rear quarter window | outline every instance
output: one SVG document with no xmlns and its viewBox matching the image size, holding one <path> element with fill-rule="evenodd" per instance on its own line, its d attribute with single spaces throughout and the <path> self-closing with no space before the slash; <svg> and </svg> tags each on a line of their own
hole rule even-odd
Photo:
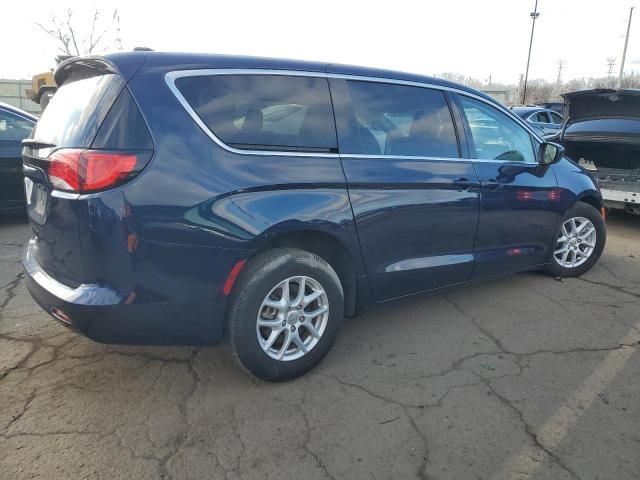
<svg viewBox="0 0 640 480">
<path fill-rule="evenodd" d="M 125 83 L 118 74 L 104 74 L 68 82 L 62 85 L 54 95 L 37 124 L 34 134 L 34 138 L 39 141 L 52 144 L 58 147 L 89 147 L 95 136 L 99 127 Z"/>
<path fill-rule="evenodd" d="M 323 78 L 279 75 L 235 75 L 188 76 L 179 78 L 174 82 L 178 90 L 208 128 L 225 144 L 240 149 L 259 149 L 288 151 L 337 152 L 337 142 L 331 101 L 327 80 Z"/>
</svg>

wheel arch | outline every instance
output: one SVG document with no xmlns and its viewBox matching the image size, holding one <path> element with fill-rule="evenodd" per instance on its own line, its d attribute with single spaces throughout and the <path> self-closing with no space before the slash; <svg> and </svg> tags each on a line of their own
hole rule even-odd
<svg viewBox="0 0 640 480">
<path fill-rule="evenodd" d="M 577 201 L 588 204 L 592 206 L 600 212 L 604 205 L 603 200 L 596 195 L 591 193 L 586 193 L 579 197 Z"/>
<path fill-rule="evenodd" d="M 262 244 L 262 248 L 257 253 L 269 249 L 280 247 L 298 248 L 322 257 L 336 272 L 343 287 L 345 306 L 344 311 L 346 317 L 354 316 L 356 312 L 357 300 L 357 272 L 356 261 L 346 245 L 334 235 L 321 230 L 304 229 L 280 233 Z"/>
</svg>

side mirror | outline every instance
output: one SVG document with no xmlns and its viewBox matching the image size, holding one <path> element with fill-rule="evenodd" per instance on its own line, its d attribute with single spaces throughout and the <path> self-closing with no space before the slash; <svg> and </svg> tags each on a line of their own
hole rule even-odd
<svg viewBox="0 0 640 480">
<path fill-rule="evenodd" d="M 564 147 L 558 144 L 549 142 L 543 142 L 539 148 L 539 156 L 538 160 L 540 164 L 548 165 L 556 162 L 561 159 L 565 151 Z"/>
</svg>

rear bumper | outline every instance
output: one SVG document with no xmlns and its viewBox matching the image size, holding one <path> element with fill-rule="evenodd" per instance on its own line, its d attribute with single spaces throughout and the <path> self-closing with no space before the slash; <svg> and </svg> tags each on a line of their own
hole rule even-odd
<svg viewBox="0 0 640 480">
<path fill-rule="evenodd" d="M 83 284 L 74 289 L 60 282 L 47 273 L 38 263 L 35 257 L 33 242 L 28 242 L 22 257 L 27 287 L 34 300 L 57 321 L 67 327 L 79 332 L 97 342 L 104 343 L 136 345 L 209 345 L 218 343 L 222 340 L 226 297 L 219 295 L 211 295 L 212 298 L 195 301 L 182 302 L 175 300 L 168 300 L 140 303 L 135 303 L 135 297 L 122 295 L 108 285 Z"/>
<path fill-rule="evenodd" d="M 601 191 L 605 205 L 609 208 L 629 211 L 631 213 L 640 213 L 640 184 L 628 185 L 609 185 L 601 183 Z"/>
</svg>

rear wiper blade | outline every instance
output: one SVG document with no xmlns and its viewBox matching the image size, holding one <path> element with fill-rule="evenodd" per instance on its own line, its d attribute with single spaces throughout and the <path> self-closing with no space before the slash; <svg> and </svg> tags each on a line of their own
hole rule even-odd
<svg viewBox="0 0 640 480">
<path fill-rule="evenodd" d="M 38 148 L 47 148 L 54 147 L 57 145 L 50 143 L 33 139 L 23 139 L 22 141 L 22 145 L 27 147 Z"/>
</svg>

